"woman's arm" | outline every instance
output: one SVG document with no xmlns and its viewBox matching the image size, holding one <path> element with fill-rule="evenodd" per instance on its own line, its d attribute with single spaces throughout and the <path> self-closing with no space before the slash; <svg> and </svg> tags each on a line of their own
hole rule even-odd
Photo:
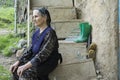
<svg viewBox="0 0 120 80">
<path fill-rule="evenodd" d="M 21 58 L 19 58 L 20 63 L 21 62 L 25 59 L 29 60 L 29 59 L 32 55 L 33 54 L 32 51 L 32 42 L 31 44 L 28 49 L 27 47 L 23 52 L 23 54 Z M 38 31 L 38 29 L 36 29 L 36 30 L 32 35 L 32 39 L 33 39 L 35 35 Z"/>
<path fill-rule="evenodd" d="M 23 71 L 24 71 L 32 66 L 31 62 L 27 62 L 27 63 L 19 67 L 18 67 L 17 71 L 17 75 L 20 76 L 22 75 Z"/>
<path fill-rule="evenodd" d="M 22 61 L 27 59 L 28 61 L 29 59 L 32 55 L 33 54 L 31 49 L 32 45 L 30 45 L 28 49 L 27 47 L 23 52 L 23 54 L 19 59 L 20 64 L 22 62 L 24 62 Z"/>
</svg>

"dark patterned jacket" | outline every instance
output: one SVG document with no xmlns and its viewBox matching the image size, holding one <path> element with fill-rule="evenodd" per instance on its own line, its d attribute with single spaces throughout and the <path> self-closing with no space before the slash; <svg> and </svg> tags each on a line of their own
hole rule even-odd
<svg viewBox="0 0 120 80">
<path fill-rule="evenodd" d="M 19 60 L 20 62 L 24 62 L 26 60 L 27 61 L 31 61 L 32 65 L 35 65 L 39 63 L 37 62 L 41 63 L 44 63 L 47 59 L 48 61 L 48 57 L 49 59 L 52 55 L 53 57 L 51 58 L 56 58 L 57 61 L 61 56 L 57 55 L 59 54 L 58 51 L 59 46 L 58 41 L 56 34 L 56 32 L 52 29 L 48 31 L 45 36 L 40 48 L 39 52 L 36 54 L 35 55 L 33 51 L 32 50 L 32 45 L 27 49 L 24 51 L 23 55 Z M 41 36 L 40 34 L 39 36 Z"/>
</svg>

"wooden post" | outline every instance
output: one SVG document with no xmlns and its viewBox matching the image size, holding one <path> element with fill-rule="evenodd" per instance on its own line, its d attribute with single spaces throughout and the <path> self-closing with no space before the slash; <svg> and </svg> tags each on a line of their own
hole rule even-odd
<svg viewBox="0 0 120 80">
<path fill-rule="evenodd" d="M 14 32 L 17 33 L 17 0 L 15 0 L 14 11 Z"/>
<path fill-rule="evenodd" d="M 28 0 L 27 13 L 28 13 L 27 26 L 27 46 L 31 45 L 30 44 L 30 18 L 29 20 L 30 16 L 29 14 L 30 12 L 30 0 Z"/>
<path fill-rule="evenodd" d="M 30 44 L 30 20 L 29 19 L 30 15 L 29 17 L 30 9 L 30 0 L 28 0 L 27 13 L 28 13 L 27 26 L 27 44 L 28 48 Z"/>
</svg>

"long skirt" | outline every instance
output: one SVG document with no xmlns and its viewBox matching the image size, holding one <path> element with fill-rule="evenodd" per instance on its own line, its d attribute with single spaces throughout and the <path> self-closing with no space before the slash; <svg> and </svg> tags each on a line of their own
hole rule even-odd
<svg viewBox="0 0 120 80">
<path fill-rule="evenodd" d="M 17 74 L 17 68 L 16 70 L 13 74 L 13 80 L 49 80 L 49 76 L 48 78 L 50 72 L 51 73 L 57 66 L 58 62 L 59 61 L 54 58 L 51 58 L 46 61 L 42 63 L 37 62 L 37 65 L 35 65 L 28 69 L 23 72 L 21 77 L 20 78 Z M 19 63 L 21 64 L 19 66 L 23 65 L 29 61 L 23 61 L 23 63 Z"/>
</svg>

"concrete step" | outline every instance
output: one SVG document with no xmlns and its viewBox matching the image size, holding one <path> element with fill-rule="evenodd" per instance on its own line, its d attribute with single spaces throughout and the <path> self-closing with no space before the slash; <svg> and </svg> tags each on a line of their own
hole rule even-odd
<svg viewBox="0 0 120 80">
<path fill-rule="evenodd" d="M 84 21 L 82 20 L 78 19 L 80 20 L 70 20 L 56 21 L 52 22 L 52 26 L 55 30 L 57 34 L 58 38 L 66 38 L 71 35 L 74 30 L 77 29 L 78 29 L 80 23 Z"/>
<path fill-rule="evenodd" d="M 82 60 L 86 59 L 86 54 L 87 56 L 86 49 L 86 43 L 76 43 L 72 41 L 59 40 L 59 51 L 62 55 L 63 59 L 63 64 L 68 64 L 81 61 Z"/>
<path fill-rule="evenodd" d="M 42 6 L 55 7 L 73 7 L 73 0 L 57 0 L 59 1 L 53 0 L 30 0 L 31 6 L 32 7 L 38 7 Z"/>
<path fill-rule="evenodd" d="M 50 75 L 50 79 L 53 80 L 97 80 L 96 77 L 96 75 L 94 65 L 92 60 L 91 59 L 87 59 L 89 60 L 86 60 L 79 62 L 69 64 L 63 65 L 59 65 Z"/>
<path fill-rule="evenodd" d="M 70 8 L 64 7 L 65 8 L 61 7 L 48 7 L 48 9 L 50 13 L 52 21 L 63 20 L 67 20 L 76 19 L 77 17 L 76 13 L 76 9 L 73 7 L 74 8 Z M 31 11 L 32 14 L 32 10 L 35 9 L 39 9 L 41 7 L 33 7 Z"/>
</svg>

